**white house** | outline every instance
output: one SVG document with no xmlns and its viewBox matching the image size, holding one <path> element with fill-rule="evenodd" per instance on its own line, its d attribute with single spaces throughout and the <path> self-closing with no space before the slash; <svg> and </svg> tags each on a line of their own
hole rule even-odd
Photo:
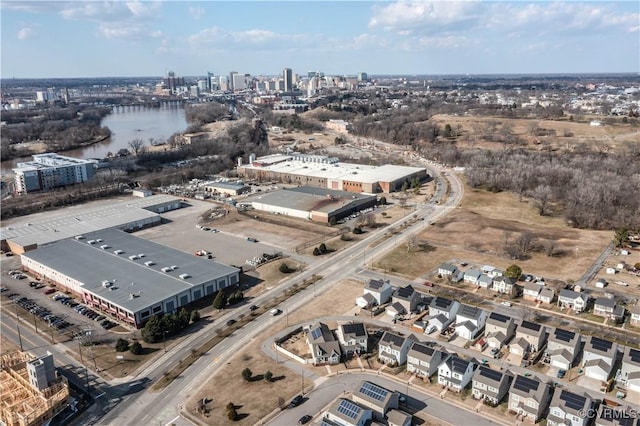
<svg viewBox="0 0 640 426">
<path fill-rule="evenodd" d="M 482 275 L 480 271 L 476 269 L 472 268 L 471 268 L 464 272 L 464 274 L 463 279 L 465 283 L 468 283 L 473 285 L 477 285 L 480 277 Z"/>
<path fill-rule="evenodd" d="M 401 304 L 404 309 L 405 313 L 409 313 L 416 312 L 417 307 L 421 300 L 421 296 L 410 284 L 405 287 L 400 287 L 393 293 L 392 298 L 392 302 L 393 304 L 397 303 Z"/>
<path fill-rule="evenodd" d="M 629 324 L 634 326 L 636 327 L 640 327 L 640 301 L 639 301 L 631 308 L 630 313 L 630 317 Z"/>
<path fill-rule="evenodd" d="M 618 354 L 618 347 L 617 343 L 613 342 L 593 336 L 590 337 L 585 344 L 583 351 L 582 364 L 586 376 L 603 381 L 607 381 L 612 373 Z"/>
<path fill-rule="evenodd" d="M 324 413 L 322 423 L 327 420 L 326 424 L 330 425 L 349 426 L 364 426 L 370 423 L 373 417 L 373 413 L 371 409 L 366 408 L 350 400 L 342 398 L 339 398 L 334 401 Z"/>
<path fill-rule="evenodd" d="M 610 319 L 616 322 L 620 321 L 624 318 L 625 312 L 625 308 L 616 304 L 614 299 L 612 299 L 605 297 L 600 297 L 595 299 L 593 313 L 600 316 Z"/>
<path fill-rule="evenodd" d="M 359 354 L 368 352 L 368 334 L 363 323 L 347 323 L 339 325 L 339 326 L 336 332 L 339 342 L 342 347 L 344 353 L 348 355 L 355 354 Z"/>
<path fill-rule="evenodd" d="M 543 287 L 537 283 L 532 281 L 524 283 L 523 292 L 523 299 L 528 300 L 536 301 Z"/>
<path fill-rule="evenodd" d="M 413 342 L 417 340 L 412 334 L 405 337 L 390 331 L 386 331 L 381 338 L 379 342 L 378 353 L 378 357 L 380 361 L 386 364 L 390 364 L 400 366 L 405 364 L 407 359 L 407 354 Z"/>
<path fill-rule="evenodd" d="M 375 418 L 383 418 L 390 409 L 397 409 L 399 401 L 399 394 L 370 381 L 365 380 L 360 383 L 353 392 L 352 397 L 353 401 L 361 406 L 372 410 Z"/>
<path fill-rule="evenodd" d="M 434 347 L 423 342 L 414 342 L 409 350 L 407 357 L 407 372 L 411 373 L 423 378 L 428 378 L 435 374 L 438 370 L 439 365 L 449 357 L 449 354 L 440 350 L 434 348 Z"/>
<path fill-rule="evenodd" d="M 516 293 L 517 289 L 516 285 L 518 281 L 514 278 L 511 278 L 502 275 L 494 278 L 491 290 L 498 293 L 502 294 L 513 295 Z"/>
<path fill-rule="evenodd" d="M 489 289 L 492 287 L 493 283 L 493 279 L 490 275 L 482 274 L 479 278 L 477 282 L 478 286 L 484 289 Z"/>
<path fill-rule="evenodd" d="M 393 292 L 393 288 L 388 281 L 370 279 L 368 283 L 364 286 L 364 294 L 370 294 L 374 298 L 377 305 L 381 305 L 387 303 L 391 299 Z"/>
<path fill-rule="evenodd" d="M 555 291 L 553 288 L 544 286 L 541 290 L 538 296 L 537 301 L 541 302 L 542 303 L 550 304 L 554 301 L 555 297 Z"/>
<path fill-rule="evenodd" d="M 333 364 L 339 363 L 341 359 L 341 350 L 339 342 L 336 340 L 331 331 L 325 323 L 319 322 L 310 327 L 307 336 L 307 343 L 312 356 L 314 365 Z"/>
<path fill-rule="evenodd" d="M 438 384 L 446 387 L 456 392 L 462 392 L 469 383 L 473 377 L 473 373 L 475 368 L 475 364 L 469 361 L 464 360 L 455 355 L 453 355 L 438 366 Z"/>
<path fill-rule="evenodd" d="M 640 350 L 627 346 L 623 355 L 619 381 L 629 390 L 637 392 L 640 392 Z"/>
<path fill-rule="evenodd" d="M 429 306 L 429 314 L 431 317 L 428 325 L 425 331 L 428 333 L 434 330 L 442 331 L 442 330 L 447 328 L 456 318 L 460 306 L 459 302 L 440 297 L 434 297 Z"/>
<path fill-rule="evenodd" d="M 442 263 L 438 268 L 438 274 L 445 278 L 449 276 L 452 276 L 457 275 L 458 271 L 457 267 L 448 263 Z"/>
<path fill-rule="evenodd" d="M 457 335 L 463 338 L 469 340 L 476 338 L 478 336 L 485 324 L 487 316 L 487 312 L 477 307 L 462 304 L 456 316 L 456 325 L 455 327 Z"/>
<path fill-rule="evenodd" d="M 558 305 L 565 308 L 571 309 L 577 313 L 583 312 L 587 308 L 588 296 L 585 294 L 566 289 L 561 289 L 558 299 Z"/>
<path fill-rule="evenodd" d="M 587 426 L 592 416 L 585 415 L 593 408 L 593 400 L 585 393 L 578 394 L 565 389 L 557 389 L 554 393 L 549 406 L 549 412 L 547 416 L 547 425 L 552 426 Z"/>
</svg>

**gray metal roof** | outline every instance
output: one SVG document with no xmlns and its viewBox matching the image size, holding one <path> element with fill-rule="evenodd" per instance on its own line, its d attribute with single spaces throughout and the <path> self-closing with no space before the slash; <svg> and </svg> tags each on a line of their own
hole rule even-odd
<svg viewBox="0 0 640 426">
<path fill-rule="evenodd" d="M 371 195 L 312 187 L 299 187 L 270 192 L 251 199 L 252 202 L 304 211 L 314 211 L 331 212 L 352 205 L 356 207 L 364 202 L 373 200 L 377 198 L 375 195 Z"/>
<path fill-rule="evenodd" d="M 107 228 L 116 227 L 143 220 L 150 221 L 157 217 L 157 213 L 147 210 L 155 206 L 180 201 L 176 197 L 165 195 L 155 195 L 148 197 L 131 197 L 125 200 L 112 202 L 98 207 L 94 205 L 69 207 L 59 212 L 48 213 L 47 215 L 37 214 L 26 216 L 8 226 L 1 228 L 2 239 L 9 240 L 22 246 L 36 244 L 40 245 Z"/>
<path fill-rule="evenodd" d="M 236 273 L 238 269 L 149 241 L 115 229 L 110 229 L 87 234 L 80 241 L 73 238 L 52 243 L 21 255 L 43 264 L 81 283 L 83 288 L 131 312 L 136 312 L 187 290 L 194 286 Z M 117 289 L 110 290 L 102 285 L 104 280 L 112 282 Z M 161 268 L 174 266 L 178 268 L 168 272 L 162 272 Z M 99 239 L 103 241 L 90 244 L 86 241 Z M 134 255 L 145 255 L 137 259 L 129 259 Z M 189 274 L 187 279 L 180 278 L 180 274 Z M 155 262 L 150 267 L 144 264 L 150 261 Z M 121 254 L 115 254 L 114 250 L 122 250 Z M 110 246 L 104 250 L 100 246 Z M 140 296 L 131 298 L 131 294 Z"/>
</svg>

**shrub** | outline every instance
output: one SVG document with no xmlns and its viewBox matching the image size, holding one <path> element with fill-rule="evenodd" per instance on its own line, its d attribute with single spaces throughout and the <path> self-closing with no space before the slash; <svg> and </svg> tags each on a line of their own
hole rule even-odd
<svg viewBox="0 0 640 426">
<path fill-rule="evenodd" d="M 115 348 L 117 352 L 124 352 L 128 350 L 129 348 L 129 342 L 125 339 L 119 338 L 116 343 Z"/>
<path fill-rule="evenodd" d="M 286 273 L 285 274 L 293 272 L 294 270 L 289 267 L 286 263 L 282 263 L 279 267 L 279 271 L 282 273 Z"/>
<path fill-rule="evenodd" d="M 199 311 L 195 310 L 191 312 L 190 320 L 194 323 L 200 320 L 201 317 Z"/>
<path fill-rule="evenodd" d="M 270 371 L 266 371 L 264 374 L 264 380 L 268 382 L 271 382 L 273 378 L 273 373 Z"/>
<path fill-rule="evenodd" d="M 321 253 L 325 253 L 327 252 L 327 248 L 325 244 L 323 243 L 321 243 L 319 247 L 319 249 Z"/>
<path fill-rule="evenodd" d="M 250 381 L 252 377 L 252 371 L 248 368 L 246 368 L 242 370 L 242 378 L 246 381 Z"/>
<path fill-rule="evenodd" d="M 140 355 L 142 352 L 142 345 L 137 341 L 134 341 L 129 349 L 132 354 L 136 355 Z"/>
<path fill-rule="evenodd" d="M 322 254 L 319 248 L 317 247 L 315 247 L 313 251 L 313 255 L 316 256 L 318 256 Z"/>
<path fill-rule="evenodd" d="M 363 231 L 361 227 L 359 226 L 358 226 L 353 229 L 353 233 L 357 235 L 359 234 L 363 234 Z"/>
<path fill-rule="evenodd" d="M 223 291 L 220 290 L 216 296 L 213 302 L 213 308 L 216 309 L 223 309 L 225 306 L 227 301 L 226 296 Z"/>
</svg>

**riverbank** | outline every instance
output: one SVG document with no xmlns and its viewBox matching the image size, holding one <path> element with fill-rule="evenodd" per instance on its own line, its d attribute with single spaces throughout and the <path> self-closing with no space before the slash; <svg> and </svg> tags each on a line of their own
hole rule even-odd
<svg viewBox="0 0 640 426">
<path fill-rule="evenodd" d="M 30 161 L 32 155 L 50 152 L 56 152 L 62 154 L 67 151 L 85 148 L 98 143 L 107 141 L 111 136 L 111 134 L 92 140 L 66 146 L 65 149 L 60 149 L 52 148 L 47 142 L 41 141 L 24 142 L 11 145 L 11 149 L 12 153 L 7 154 L 3 153 L 1 165 L 2 163 L 2 169 L 8 169 L 4 166 L 11 162 L 15 163 L 23 161 Z"/>
</svg>

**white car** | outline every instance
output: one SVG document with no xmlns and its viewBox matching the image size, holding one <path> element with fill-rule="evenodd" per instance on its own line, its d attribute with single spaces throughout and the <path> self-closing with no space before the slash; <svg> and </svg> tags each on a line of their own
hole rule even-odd
<svg viewBox="0 0 640 426">
<path fill-rule="evenodd" d="M 512 305 L 511 303 L 507 301 L 504 301 L 500 303 L 504 306 L 511 307 Z"/>
</svg>

